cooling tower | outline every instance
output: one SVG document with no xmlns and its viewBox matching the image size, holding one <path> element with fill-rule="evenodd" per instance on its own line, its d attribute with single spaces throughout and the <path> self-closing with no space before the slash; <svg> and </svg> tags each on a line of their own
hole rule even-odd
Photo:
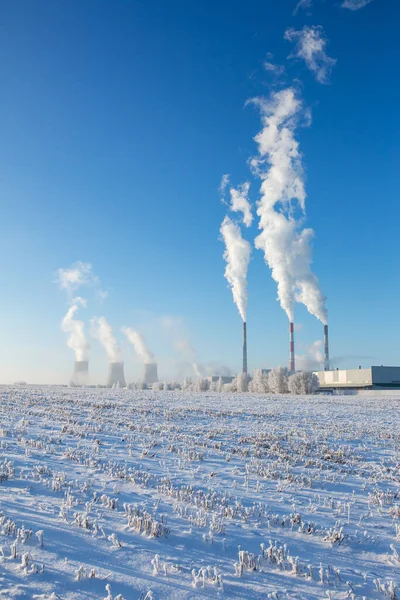
<svg viewBox="0 0 400 600">
<path fill-rule="evenodd" d="M 242 372 L 247 374 L 247 326 L 246 322 L 243 322 L 243 361 Z"/>
<path fill-rule="evenodd" d="M 154 383 L 158 382 L 158 378 L 157 365 L 156 363 L 145 363 L 144 366 L 144 380 L 143 378 L 144 383 L 148 385 L 152 385 Z"/>
<path fill-rule="evenodd" d="M 294 323 L 290 322 L 289 330 L 290 336 L 290 360 L 289 369 L 290 373 L 294 373 L 295 371 L 295 362 L 294 341 Z"/>
<path fill-rule="evenodd" d="M 115 385 L 119 385 L 121 387 L 126 387 L 126 384 L 124 374 L 124 362 L 111 362 L 109 365 L 109 373 L 107 382 L 107 386 L 111 387 Z"/>
<path fill-rule="evenodd" d="M 74 371 L 71 380 L 71 385 L 81 386 L 86 385 L 89 383 L 88 361 L 75 361 L 74 366 Z"/>
<path fill-rule="evenodd" d="M 329 349 L 328 330 L 328 324 L 324 325 L 324 369 L 325 371 L 329 371 L 330 367 L 329 354 Z"/>
</svg>

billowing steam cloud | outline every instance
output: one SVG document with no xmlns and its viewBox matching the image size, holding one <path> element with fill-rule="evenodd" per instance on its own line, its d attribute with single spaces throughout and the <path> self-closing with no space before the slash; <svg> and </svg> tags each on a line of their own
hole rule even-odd
<svg viewBox="0 0 400 600">
<path fill-rule="evenodd" d="M 246 182 L 237 188 L 231 188 L 230 191 L 231 203 L 230 207 L 233 212 L 243 212 L 243 223 L 248 227 L 252 224 L 253 216 L 251 210 L 251 205 L 248 197 L 250 185 L 250 183 Z"/>
<path fill-rule="evenodd" d="M 203 377 L 206 375 L 206 371 L 205 366 L 197 362 L 197 352 L 190 343 L 188 339 L 185 338 L 175 339 L 175 346 L 178 351 L 184 359 L 190 362 L 192 368 L 196 377 Z"/>
<path fill-rule="evenodd" d="M 103 316 L 99 318 L 95 317 L 91 319 L 91 332 L 92 336 L 99 340 L 105 349 L 110 362 L 119 362 L 121 359 L 120 354 L 120 350 L 118 346 L 115 338 L 112 332 L 111 327 Z"/>
<path fill-rule="evenodd" d="M 298 369 L 307 371 L 320 370 L 324 363 L 323 340 L 317 340 L 309 346 L 305 348 L 305 353 L 300 355 L 296 355 L 296 364 Z"/>
<path fill-rule="evenodd" d="M 77 297 L 73 299 L 72 303 L 62 321 L 61 326 L 63 331 L 70 334 L 67 343 L 68 347 L 74 351 L 76 361 L 85 361 L 89 359 L 89 351 L 90 347 L 87 341 L 84 329 L 84 323 L 81 321 L 74 318 L 76 313 L 79 309 L 80 306 L 85 307 L 87 302 L 81 297 Z"/>
<path fill-rule="evenodd" d="M 155 357 L 153 353 L 147 348 L 145 341 L 142 335 L 137 331 L 129 327 L 125 327 L 121 329 L 129 341 L 134 347 L 137 354 L 140 358 L 145 364 L 153 363 L 155 361 Z"/>
<path fill-rule="evenodd" d="M 246 315 L 248 298 L 247 287 L 247 273 L 251 252 L 251 247 L 249 242 L 242 237 L 240 227 L 227 216 L 226 216 L 222 224 L 220 229 L 226 248 L 223 256 L 227 264 L 225 271 L 225 276 L 232 290 L 233 298 L 241 316 L 243 321 L 246 321 Z"/>
<path fill-rule="evenodd" d="M 97 283 L 98 279 L 93 273 L 91 264 L 79 261 L 68 268 L 62 268 L 58 269 L 56 281 L 59 285 L 61 289 L 65 290 L 69 293 L 71 293 L 84 285 Z"/>
<path fill-rule="evenodd" d="M 302 302 L 308 310 L 325 324 L 327 322 L 326 299 L 321 292 L 318 280 L 311 270 L 311 240 L 314 232 L 309 229 L 300 230 L 301 221 L 296 220 L 295 215 L 299 210 L 305 215 L 305 197 L 304 180 L 301 157 L 294 133 L 302 112 L 302 104 L 293 88 L 287 88 L 273 94 L 269 101 L 263 98 L 255 101 L 260 109 L 263 127 L 261 131 L 255 138 L 260 156 L 250 161 L 255 172 L 262 180 L 261 198 L 258 204 L 257 214 L 260 218 L 259 225 L 261 232 L 255 239 L 255 246 L 264 251 L 265 259 L 278 286 L 278 298 L 290 321 L 294 320 L 294 300 Z"/>
<path fill-rule="evenodd" d="M 302 30 L 297 31 L 292 28 L 286 30 L 284 38 L 289 41 L 295 43 L 295 51 L 292 57 L 296 57 L 304 60 L 309 70 L 313 72 L 317 80 L 321 83 L 327 83 L 332 69 L 336 63 L 336 59 L 329 57 L 326 52 L 326 48 L 328 41 L 323 29 L 321 26 L 304 26 Z"/>
</svg>

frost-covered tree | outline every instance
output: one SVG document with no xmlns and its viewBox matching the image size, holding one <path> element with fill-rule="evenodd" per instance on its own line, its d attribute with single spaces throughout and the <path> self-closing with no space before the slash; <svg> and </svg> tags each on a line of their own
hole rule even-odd
<svg viewBox="0 0 400 600">
<path fill-rule="evenodd" d="M 249 383 L 250 379 L 249 375 L 246 373 L 239 373 L 236 379 L 236 382 L 237 392 L 247 392 L 248 390 Z"/>
<path fill-rule="evenodd" d="M 196 391 L 201 392 L 208 391 L 210 387 L 210 383 L 208 379 L 204 378 L 200 378 L 196 383 Z"/>
<path fill-rule="evenodd" d="M 164 385 L 163 382 L 155 382 L 154 384 L 153 382 L 152 389 L 154 391 L 159 391 L 163 390 Z"/>
<path fill-rule="evenodd" d="M 224 387 L 224 386 L 223 382 L 222 377 L 219 377 L 218 381 L 216 385 L 216 391 L 218 392 L 222 392 Z"/>
<path fill-rule="evenodd" d="M 182 386 L 182 390 L 184 391 L 188 391 L 192 389 L 193 385 L 192 379 L 189 377 L 185 377 Z"/>
<path fill-rule="evenodd" d="M 268 374 L 263 374 L 261 370 L 259 372 L 255 372 L 254 376 L 249 385 L 249 391 L 253 393 L 261 394 L 265 394 L 269 392 L 268 378 Z"/>
<path fill-rule="evenodd" d="M 304 371 L 302 372 L 296 373 L 290 376 L 288 380 L 288 386 L 290 393 L 295 394 L 311 394 L 316 392 L 319 388 L 319 382 L 318 378 L 315 374 L 311 372 Z"/>
<path fill-rule="evenodd" d="M 283 367 L 279 367 L 270 371 L 268 375 L 268 384 L 269 390 L 273 393 L 283 394 L 284 393 L 288 393 L 288 369 Z"/>
</svg>

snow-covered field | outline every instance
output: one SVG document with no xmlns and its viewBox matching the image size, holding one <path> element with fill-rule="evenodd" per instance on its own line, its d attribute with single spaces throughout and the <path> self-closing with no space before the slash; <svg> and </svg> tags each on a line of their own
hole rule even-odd
<svg viewBox="0 0 400 600">
<path fill-rule="evenodd" d="M 75 599 L 149 599 L 242 598 L 247 600 L 292 599 L 396 598 L 394 586 L 400 582 L 400 492 L 400 401 L 391 398 L 268 396 L 207 393 L 143 392 L 91 389 L 0 387 L 0 598 Z"/>
</svg>

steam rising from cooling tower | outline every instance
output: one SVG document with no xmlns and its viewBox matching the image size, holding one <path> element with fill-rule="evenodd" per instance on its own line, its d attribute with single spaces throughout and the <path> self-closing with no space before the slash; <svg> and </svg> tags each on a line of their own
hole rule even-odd
<svg viewBox="0 0 400 600">
<path fill-rule="evenodd" d="M 132 343 L 138 356 L 145 363 L 153 363 L 155 358 L 153 353 L 147 348 L 145 341 L 142 335 L 137 331 L 129 327 L 125 327 L 121 329 L 126 336 L 130 343 Z"/>
<path fill-rule="evenodd" d="M 74 318 L 76 313 L 81 306 L 85 308 L 86 302 L 83 298 L 77 297 L 72 300 L 72 303 L 62 321 L 61 327 L 64 332 L 69 333 L 69 336 L 67 342 L 68 347 L 74 351 L 76 361 L 87 361 L 89 358 L 89 345 L 86 338 L 83 321 Z"/>
<path fill-rule="evenodd" d="M 321 291 L 317 277 L 311 272 L 311 243 L 314 233 L 311 229 L 301 229 L 302 220 L 296 220 L 296 210 L 305 215 L 305 198 L 304 178 L 300 152 L 294 134 L 303 111 L 301 101 L 292 87 L 273 94 L 270 99 L 260 98 L 253 101 L 260 109 L 263 128 L 255 138 L 258 147 L 259 157 L 252 159 L 251 164 L 256 174 L 262 179 L 261 194 L 257 210 L 261 232 L 255 240 L 256 247 L 263 250 L 265 259 L 278 286 L 278 299 L 290 322 L 294 321 L 294 304 L 295 300 L 304 304 L 310 313 L 326 324 L 327 320 L 326 299 Z"/>
<path fill-rule="evenodd" d="M 91 321 L 91 332 L 93 336 L 98 339 L 103 346 L 106 351 L 110 363 L 120 363 L 120 350 L 118 346 L 115 338 L 113 334 L 112 329 L 104 317 L 99 318 L 95 317 Z"/>
<path fill-rule="evenodd" d="M 143 336 L 137 331 L 129 327 L 121 328 L 126 337 L 133 345 L 138 356 L 140 357 L 144 364 L 144 383 L 150 385 L 158 381 L 158 377 L 157 366 L 154 355 L 147 347 Z"/>
</svg>

